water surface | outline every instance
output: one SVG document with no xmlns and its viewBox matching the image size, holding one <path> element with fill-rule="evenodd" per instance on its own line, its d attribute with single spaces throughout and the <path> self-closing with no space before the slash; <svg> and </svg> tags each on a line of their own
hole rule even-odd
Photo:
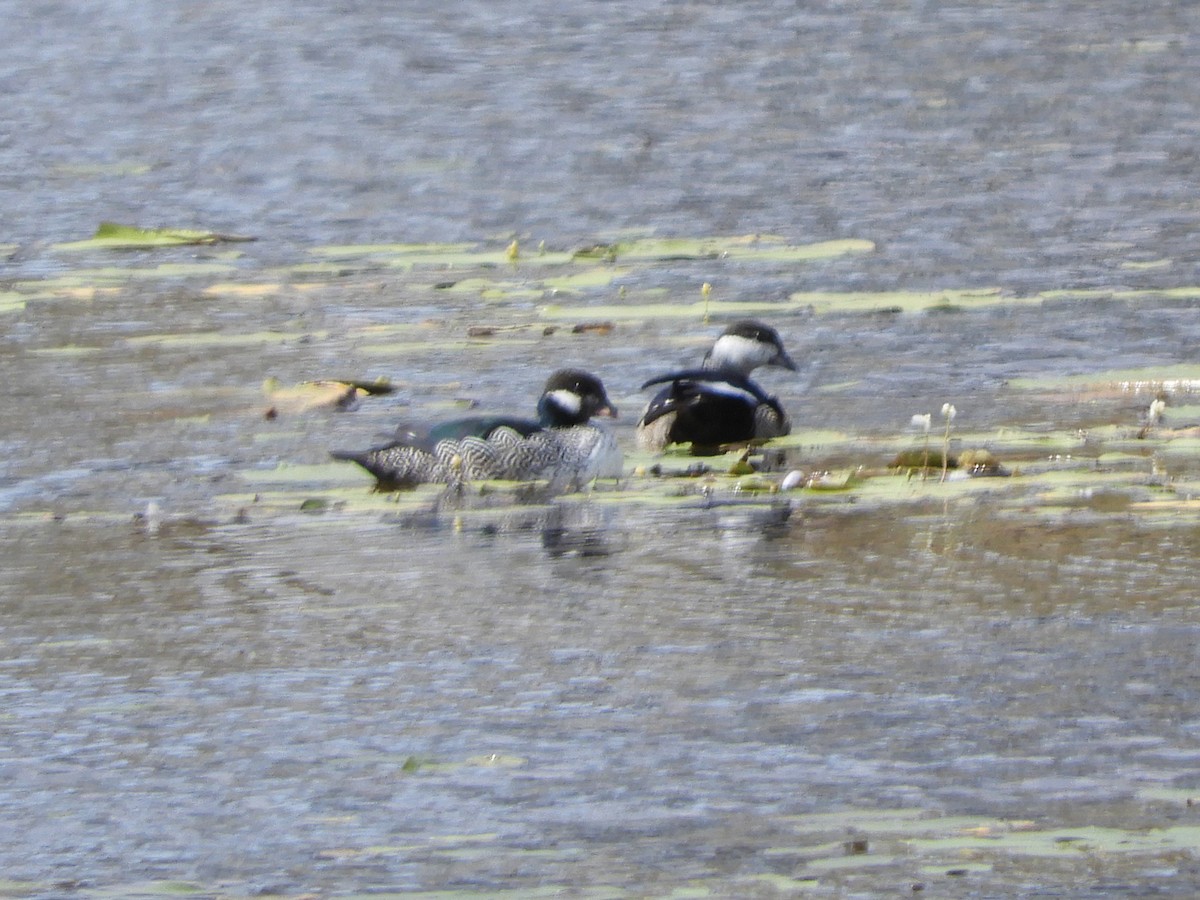
<svg viewBox="0 0 1200 900">
<path fill-rule="evenodd" d="M 1 893 L 11 896 L 402 894 L 640 896 L 876 896 L 922 887 L 939 896 L 1194 896 L 1196 884 L 1197 646 L 1194 408 L 1196 317 L 1196 32 L 1186 4 L 718 4 L 490 5 L 146 4 L 0 4 L 10 37 L 0 65 L 9 129 L 1 136 L 0 405 L 0 696 Z M 616 431 L 629 448 L 644 378 L 696 359 L 723 322 L 639 314 L 644 303 L 695 302 L 705 281 L 720 301 L 763 301 L 803 371 L 762 376 L 812 440 L 789 449 L 788 467 L 882 470 L 914 416 L 956 404 L 955 445 L 986 443 L 1018 474 L 981 487 L 905 481 L 884 500 L 870 488 L 744 498 L 720 477 L 709 500 L 690 482 L 676 504 L 648 477 L 552 503 L 463 510 L 431 494 L 385 501 L 351 471 L 322 468 L 327 448 L 365 445 L 403 420 L 445 415 L 472 402 L 522 412 L 551 368 L 570 363 L 599 371 L 625 414 Z M 691 237 L 777 234 L 793 245 L 853 237 L 875 248 L 806 263 L 707 258 L 616 263 L 612 277 L 559 291 L 533 263 L 539 243 L 564 251 L 636 233 Z M 253 234 L 257 243 L 149 252 L 68 254 L 53 245 L 89 236 L 102 219 Z M 391 377 L 399 390 L 353 410 L 265 414 L 268 374 L 289 385 L 310 377 Z M 526 263 L 392 267 L 369 253 L 315 253 L 330 244 L 460 241 L 499 255 L 515 235 Z M 819 312 L 786 302 L 794 292 L 877 291 L 867 310 Z M 997 303 L 905 306 L 898 293 L 991 288 Z M 627 308 L 610 333 L 569 331 L 615 304 Z M 1165 390 L 1168 422 L 1137 438 L 1150 399 Z M 299 511 L 307 495 L 336 498 L 320 515 Z M 468 340 L 478 323 L 517 328 Z"/>
</svg>

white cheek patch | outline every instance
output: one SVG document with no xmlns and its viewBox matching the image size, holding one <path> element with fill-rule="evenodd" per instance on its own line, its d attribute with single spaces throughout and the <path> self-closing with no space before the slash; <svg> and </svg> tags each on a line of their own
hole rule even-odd
<svg viewBox="0 0 1200 900">
<path fill-rule="evenodd" d="M 737 335 L 723 335 L 714 344 L 710 358 L 720 364 L 729 365 L 741 369 L 765 365 L 775 356 L 776 350 L 773 346 L 753 339 Z"/>
<path fill-rule="evenodd" d="M 559 389 L 550 392 L 546 395 L 548 400 L 558 408 L 571 413 L 578 414 L 582 406 L 582 401 L 579 395 L 569 390 L 563 389 Z"/>
</svg>

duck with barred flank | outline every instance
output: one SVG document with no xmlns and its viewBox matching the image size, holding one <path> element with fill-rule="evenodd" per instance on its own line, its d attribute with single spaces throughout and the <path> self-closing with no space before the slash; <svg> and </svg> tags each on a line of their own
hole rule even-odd
<svg viewBox="0 0 1200 900">
<path fill-rule="evenodd" d="M 332 451 L 333 458 L 355 462 L 376 477 L 378 488 L 388 490 L 408 488 L 425 483 L 459 484 L 477 480 L 550 480 L 552 484 L 581 486 L 594 479 L 620 477 L 623 458 L 614 438 L 608 430 L 589 421 L 594 417 L 616 417 L 617 409 L 609 400 L 600 379 L 582 370 L 564 369 L 551 374 L 537 403 L 537 420 L 505 416 L 471 416 L 440 423 L 423 436 L 407 433 L 399 440 L 365 451 Z"/>
<path fill-rule="evenodd" d="M 774 365 L 795 371 L 797 367 L 784 348 L 778 332 L 774 328 L 755 320 L 740 320 L 727 327 L 707 353 L 700 369 L 677 371 L 647 380 L 641 388 L 667 383 L 649 403 L 637 426 L 638 445 L 643 451 L 660 452 L 669 444 L 690 443 L 693 455 L 712 455 L 722 452 L 722 446 L 786 435 L 790 430 L 790 422 L 778 400 L 768 394 L 749 377 L 759 366 Z"/>
</svg>

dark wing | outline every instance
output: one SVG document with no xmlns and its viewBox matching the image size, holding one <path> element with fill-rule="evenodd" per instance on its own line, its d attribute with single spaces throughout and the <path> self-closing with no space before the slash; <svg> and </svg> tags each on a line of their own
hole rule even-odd
<svg viewBox="0 0 1200 900">
<path fill-rule="evenodd" d="M 642 419 L 643 428 L 664 417 L 672 417 L 664 436 L 668 443 L 691 443 L 693 453 L 704 454 L 717 452 L 721 446 L 787 433 L 786 418 L 778 402 L 750 379 L 734 372 L 697 370 L 675 373 L 650 380 L 647 384 L 670 383 L 654 397 Z"/>
<path fill-rule="evenodd" d="M 674 372 L 658 376 L 643 383 L 642 389 L 658 384 L 670 382 L 700 382 L 712 384 L 719 389 L 723 385 L 748 393 L 761 403 L 771 402 L 772 398 L 758 385 L 751 379 L 734 371 L 697 369 Z"/>
<path fill-rule="evenodd" d="M 533 420 L 515 417 L 497 416 L 479 416 L 456 419 L 441 423 L 435 426 L 423 437 L 410 434 L 401 437 L 404 441 L 425 450 L 430 451 L 439 443 L 447 440 L 456 442 L 468 437 L 487 439 L 500 428 L 508 428 L 524 437 L 542 429 L 542 425 Z"/>
<path fill-rule="evenodd" d="M 652 399 L 646 409 L 639 425 L 644 427 L 667 415 L 675 414 L 701 401 L 700 393 L 696 385 L 690 382 L 684 381 L 673 383 L 659 391 Z"/>
<path fill-rule="evenodd" d="M 673 417 L 666 436 L 669 443 L 691 443 L 694 448 L 709 447 L 752 439 L 755 435 L 755 411 L 762 405 L 754 395 L 733 387 L 724 381 L 714 382 L 675 381 L 661 391 L 651 402 L 643 418 L 643 427 L 667 416 Z"/>
</svg>

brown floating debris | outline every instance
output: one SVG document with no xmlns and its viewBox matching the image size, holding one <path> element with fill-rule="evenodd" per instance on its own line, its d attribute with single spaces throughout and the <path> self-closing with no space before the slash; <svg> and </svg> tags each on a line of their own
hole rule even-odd
<svg viewBox="0 0 1200 900">
<path fill-rule="evenodd" d="M 530 326 L 522 324 L 516 325 L 473 325 L 468 327 L 467 331 L 468 337 L 491 337 L 503 333 L 508 333 L 519 332 L 527 330 Z"/>
<path fill-rule="evenodd" d="M 265 381 L 264 390 L 272 404 L 263 415 L 270 421 L 282 414 L 294 414 L 322 409 L 345 410 L 354 408 L 363 396 L 390 392 L 394 389 L 384 382 L 364 382 L 331 380 L 303 382 L 295 386 L 285 387 L 272 378 Z"/>
<path fill-rule="evenodd" d="M 572 333 L 576 334 L 587 333 L 591 333 L 605 335 L 612 333 L 615 329 L 615 324 L 610 321 L 605 321 L 601 322 L 577 323 L 572 329 Z"/>
</svg>

